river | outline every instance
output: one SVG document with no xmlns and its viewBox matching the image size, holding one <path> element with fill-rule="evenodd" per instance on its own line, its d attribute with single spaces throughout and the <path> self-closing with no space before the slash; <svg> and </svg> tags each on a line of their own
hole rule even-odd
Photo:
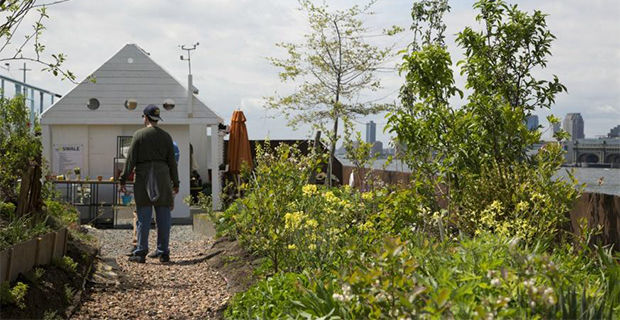
<svg viewBox="0 0 620 320">
<path fill-rule="evenodd" d="M 620 195 L 620 168 L 560 168 L 554 177 L 559 178 L 567 179 L 568 175 L 567 171 L 573 170 L 575 178 L 581 183 L 586 183 L 585 191 L 590 192 Z M 384 169 L 392 171 L 410 172 L 409 168 L 404 164 L 397 160 L 395 160 Z M 376 169 L 381 169 L 385 166 L 386 160 L 384 159 L 379 159 L 372 165 Z M 339 158 L 339 159 L 343 165 L 351 165 L 351 163 L 345 159 Z M 600 178 L 603 178 L 601 184 L 599 185 Z"/>
</svg>

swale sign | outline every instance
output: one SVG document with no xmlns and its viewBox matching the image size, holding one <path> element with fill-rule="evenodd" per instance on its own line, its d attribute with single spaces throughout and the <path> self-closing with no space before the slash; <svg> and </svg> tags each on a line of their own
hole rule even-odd
<svg viewBox="0 0 620 320">
<path fill-rule="evenodd" d="M 69 171 L 73 171 L 74 167 L 78 167 L 82 168 L 83 164 L 83 144 L 59 144 L 61 145 L 53 144 L 53 165 L 52 172 L 59 174 L 65 174 Z"/>
</svg>

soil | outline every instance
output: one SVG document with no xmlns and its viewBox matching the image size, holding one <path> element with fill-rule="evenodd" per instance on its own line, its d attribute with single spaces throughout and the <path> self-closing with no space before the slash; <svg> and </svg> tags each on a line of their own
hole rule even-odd
<svg viewBox="0 0 620 320">
<path fill-rule="evenodd" d="M 254 271 L 260 264 L 263 260 L 254 256 L 245 251 L 236 239 L 226 236 L 216 239 L 211 247 L 206 253 L 205 257 L 208 261 L 208 264 L 224 277 L 227 283 L 227 289 L 232 294 L 245 291 L 257 280 L 254 275 Z"/>
<path fill-rule="evenodd" d="M 74 232 L 80 232 L 74 230 L 70 235 L 67 250 L 67 256 L 71 257 L 78 264 L 75 272 L 64 270 L 54 264 L 36 267 L 45 270 L 40 279 L 34 279 L 32 271 L 29 276 L 21 274 L 12 285 L 20 281 L 29 286 L 24 301 L 26 308 L 22 309 L 14 305 L 3 305 L 0 311 L 0 319 L 29 319 L 58 318 L 66 318 L 72 311 L 75 305 L 79 303 L 84 287 L 85 280 L 89 275 L 93 261 L 97 254 L 98 250 L 95 242 L 86 242 L 74 236 Z M 70 289 L 70 295 L 66 293 Z"/>
</svg>

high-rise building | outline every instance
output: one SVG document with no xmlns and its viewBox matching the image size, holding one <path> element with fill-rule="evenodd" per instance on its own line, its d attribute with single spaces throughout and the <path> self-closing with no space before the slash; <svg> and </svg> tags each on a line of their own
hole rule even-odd
<svg viewBox="0 0 620 320">
<path fill-rule="evenodd" d="M 611 138 L 619 138 L 620 136 L 620 125 L 617 126 L 611 129 L 609 133 L 608 132 L 608 137 Z"/>
<path fill-rule="evenodd" d="M 564 119 L 563 124 L 563 129 L 571 135 L 571 141 L 575 141 L 578 139 L 585 139 L 584 132 L 584 121 L 580 113 L 568 113 Z"/>
<path fill-rule="evenodd" d="M 537 130 L 539 125 L 539 119 L 537 115 L 528 115 L 526 118 L 527 126 L 529 130 Z"/>
<path fill-rule="evenodd" d="M 559 123 L 555 123 L 552 125 L 552 129 L 553 133 L 558 133 L 561 129 L 561 124 Z"/>
<path fill-rule="evenodd" d="M 366 143 L 374 143 L 376 140 L 376 123 L 375 123 L 372 121 L 371 121 L 366 124 Z"/>
</svg>

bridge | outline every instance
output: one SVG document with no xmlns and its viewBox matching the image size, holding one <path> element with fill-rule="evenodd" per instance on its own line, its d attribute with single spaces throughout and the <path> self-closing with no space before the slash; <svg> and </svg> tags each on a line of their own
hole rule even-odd
<svg viewBox="0 0 620 320">
<path fill-rule="evenodd" d="M 614 167 L 620 167 L 620 138 L 603 138 L 601 139 L 579 139 L 573 143 L 572 149 L 572 162 L 581 166 L 598 165 L 602 165 Z"/>
</svg>

